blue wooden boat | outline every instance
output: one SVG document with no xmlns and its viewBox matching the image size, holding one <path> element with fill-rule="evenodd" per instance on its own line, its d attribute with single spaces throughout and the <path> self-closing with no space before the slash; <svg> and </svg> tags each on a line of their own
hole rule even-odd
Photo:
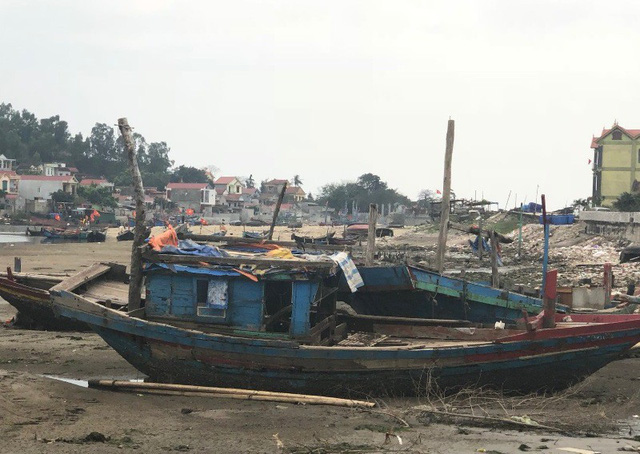
<svg viewBox="0 0 640 454">
<path fill-rule="evenodd" d="M 435 381 L 442 388 L 487 384 L 509 389 L 530 390 L 565 386 L 598 369 L 623 354 L 640 341 L 640 315 L 612 316 L 605 321 L 585 316 L 581 322 L 558 322 L 556 328 L 522 330 L 512 329 L 500 330 L 479 328 L 464 320 L 439 320 L 417 317 L 343 314 L 336 310 L 338 280 L 334 263 L 256 257 L 148 254 L 145 267 L 147 296 L 145 309 L 124 313 L 110 309 L 70 291 L 58 290 L 51 292 L 57 314 L 86 323 L 132 365 L 155 381 L 341 395 L 348 394 L 416 394 Z M 397 272 L 407 286 L 413 286 L 413 270 L 397 268 Z"/>
<path fill-rule="evenodd" d="M 523 318 L 523 313 L 537 315 L 542 309 L 542 300 L 503 289 L 497 289 L 483 284 L 470 282 L 466 280 L 442 275 L 419 267 L 402 265 L 385 267 L 358 267 L 365 285 L 355 293 L 351 293 L 344 278 L 341 278 L 339 286 L 339 298 L 349 303 L 358 313 L 376 315 L 402 314 L 408 317 L 421 317 L 469 320 L 476 323 L 492 324 L 499 320 L 513 325 Z M 571 310 L 567 306 L 557 305 L 557 312 L 567 313 Z"/>
</svg>

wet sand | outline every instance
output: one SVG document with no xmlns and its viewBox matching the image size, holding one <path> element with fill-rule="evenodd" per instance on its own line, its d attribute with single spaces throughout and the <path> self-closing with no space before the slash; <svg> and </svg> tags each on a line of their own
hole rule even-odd
<svg viewBox="0 0 640 454">
<path fill-rule="evenodd" d="M 622 439 L 621 430 L 628 436 L 636 435 L 636 429 L 618 421 L 636 421 L 632 416 L 640 412 L 638 384 L 640 377 L 640 358 L 630 358 L 612 363 L 563 396 L 537 397 L 512 414 L 524 415 L 548 425 L 575 428 L 575 432 L 602 431 L 597 438 L 569 437 L 543 431 L 515 431 L 504 427 L 482 428 L 456 423 L 444 424 L 437 419 L 424 417 L 414 406 L 430 402 L 424 398 L 400 399 L 377 399 L 381 406 L 373 412 L 332 407 L 170 396 L 155 396 L 119 393 L 85 388 L 44 377 L 48 375 L 78 379 L 101 378 L 142 378 L 140 374 L 93 333 L 66 333 L 0 328 L 0 453 L 35 453 L 118 452 L 123 449 L 144 452 L 239 452 L 254 453 L 309 452 L 322 447 L 327 452 L 388 452 L 473 453 L 480 449 L 506 453 L 517 452 L 522 443 L 536 452 L 561 452 L 556 448 L 569 447 L 614 453 L 622 446 L 640 443 Z M 46 245 L 22 243 L 0 245 L 0 267 L 13 266 L 13 256 L 22 257 L 23 271 L 46 272 L 73 272 L 96 261 L 110 261 L 127 264 L 131 243 L 118 243 L 111 237 L 104 243 L 67 243 Z M 501 404 L 474 407 L 477 412 L 506 416 Z M 16 312 L 5 302 L 0 300 L 0 320 L 8 320 Z M 402 446 L 393 435 L 385 445 L 386 431 L 402 437 Z M 407 429 L 397 418 L 376 411 L 382 411 L 400 417 L 411 426 Z M 286 449 L 278 449 L 274 434 L 278 436 Z M 87 438 L 94 431 L 109 438 L 103 442 L 98 434 Z"/>
</svg>

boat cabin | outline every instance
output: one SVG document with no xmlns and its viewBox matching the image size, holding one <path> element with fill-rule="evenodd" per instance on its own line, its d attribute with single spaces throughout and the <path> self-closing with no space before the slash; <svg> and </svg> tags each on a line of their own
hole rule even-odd
<svg viewBox="0 0 640 454">
<path fill-rule="evenodd" d="M 331 287 L 333 281 L 330 277 L 331 266 L 311 271 L 301 268 L 286 267 L 264 270 L 246 270 L 225 266 L 182 265 L 166 263 L 152 263 L 145 266 L 146 284 L 146 299 L 145 312 L 147 319 L 196 326 L 200 329 L 225 330 L 242 332 L 271 333 L 275 337 L 289 337 L 316 343 L 323 337 L 329 336 L 335 328 L 335 289 Z M 319 323 L 324 329 L 318 328 Z"/>
</svg>

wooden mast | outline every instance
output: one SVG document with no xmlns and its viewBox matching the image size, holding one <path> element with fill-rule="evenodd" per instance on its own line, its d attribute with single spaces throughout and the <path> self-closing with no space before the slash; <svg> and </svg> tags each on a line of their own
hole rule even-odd
<svg viewBox="0 0 640 454">
<path fill-rule="evenodd" d="M 145 235 L 145 216 L 144 193 L 143 185 L 137 159 L 137 151 L 133 139 L 131 127 L 129 126 L 127 118 L 120 118 L 118 121 L 118 126 L 123 138 L 124 143 L 127 154 L 129 170 L 132 178 L 132 184 L 134 188 L 136 201 L 136 211 L 134 233 L 134 238 L 132 248 L 130 271 L 129 298 L 129 302 L 128 311 L 139 309 L 141 305 L 142 271 L 142 251 L 141 247 L 144 243 Z"/>
</svg>

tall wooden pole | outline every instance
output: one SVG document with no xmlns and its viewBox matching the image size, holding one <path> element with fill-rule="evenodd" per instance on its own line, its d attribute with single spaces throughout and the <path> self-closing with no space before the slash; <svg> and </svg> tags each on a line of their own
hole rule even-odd
<svg viewBox="0 0 640 454">
<path fill-rule="evenodd" d="M 549 225 L 547 217 L 546 206 L 546 198 L 544 193 L 541 197 L 542 207 L 542 215 L 543 225 L 544 239 L 543 262 L 542 277 L 543 277 L 541 289 L 544 293 L 547 275 L 548 262 L 549 250 L 549 235 L 550 237 Z"/>
<path fill-rule="evenodd" d="M 482 261 L 483 257 L 484 238 L 483 229 L 483 221 L 482 214 L 480 214 L 480 217 L 478 225 L 479 229 L 478 237 L 478 256 L 480 261 Z"/>
<path fill-rule="evenodd" d="M 499 288 L 499 283 L 498 264 L 497 260 L 498 248 L 498 242 L 496 237 L 496 233 L 494 230 L 490 230 L 491 261 L 492 277 L 492 287 Z"/>
<path fill-rule="evenodd" d="M 287 186 L 287 182 L 284 182 L 283 186 L 278 198 L 270 228 L 267 239 L 270 240 L 272 239 L 275 227 L 279 213 L 282 202 L 286 191 Z"/>
<path fill-rule="evenodd" d="M 137 151 L 133 140 L 132 131 L 126 118 L 120 118 L 118 121 L 118 126 L 123 138 L 124 143 L 127 154 L 129 170 L 131 174 L 136 200 L 136 211 L 134 233 L 134 238 L 132 248 L 130 271 L 129 298 L 129 311 L 139 309 L 141 305 L 142 269 L 142 251 L 141 247 L 144 243 L 145 237 L 145 212 L 143 183 L 138 165 L 137 156 Z"/>
<path fill-rule="evenodd" d="M 365 263 L 366 266 L 374 266 L 375 248 L 376 230 L 377 218 L 378 212 L 376 204 L 370 204 L 369 211 L 369 216 L 368 233 L 366 254 Z"/>
<path fill-rule="evenodd" d="M 448 125 L 446 139 L 446 147 L 444 167 L 443 192 L 441 212 L 441 219 L 436 262 L 438 271 L 441 275 L 444 270 L 444 259 L 446 246 L 450 208 L 451 174 L 451 168 L 454 139 L 454 131 L 455 125 L 454 120 L 449 120 Z"/>
</svg>

